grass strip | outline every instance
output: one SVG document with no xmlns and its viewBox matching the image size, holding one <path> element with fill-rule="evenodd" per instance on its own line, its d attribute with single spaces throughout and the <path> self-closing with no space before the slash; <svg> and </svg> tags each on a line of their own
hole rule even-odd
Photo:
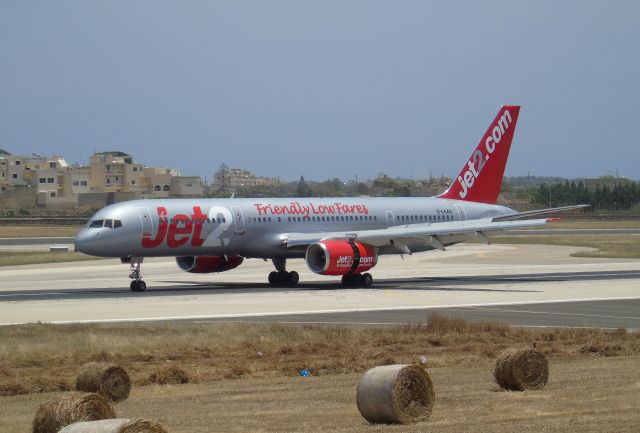
<svg viewBox="0 0 640 433">
<path fill-rule="evenodd" d="M 87 255 L 77 252 L 46 252 L 4 251 L 0 251 L 0 267 L 5 266 L 9 266 L 33 264 L 44 264 L 66 262 L 80 261 L 95 260 L 100 258 Z"/>
</svg>

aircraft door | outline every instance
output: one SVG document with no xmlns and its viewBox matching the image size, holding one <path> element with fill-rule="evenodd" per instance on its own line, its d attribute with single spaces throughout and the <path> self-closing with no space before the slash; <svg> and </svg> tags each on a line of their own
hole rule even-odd
<svg viewBox="0 0 640 433">
<path fill-rule="evenodd" d="M 153 232 L 153 221 L 149 209 L 145 207 L 138 207 L 137 210 L 141 221 L 142 229 L 142 237 L 151 237 Z"/>
<path fill-rule="evenodd" d="M 466 221 L 467 219 L 466 212 L 464 208 L 464 206 L 457 204 L 455 205 L 457 212 L 458 210 L 459 220 L 462 221 Z"/>
<path fill-rule="evenodd" d="M 233 218 L 234 222 L 234 233 L 238 234 L 242 234 L 246 231 L 245 227 L 245 223 L 242 210 L 238 207 L 232 207 Z"/>
<path fill-rule="evenodd" d="M 386 211 L 386 217 L 387 227 L 395 226 L 395 219 L 394 215 L 392 211 Z"/>
</svg>

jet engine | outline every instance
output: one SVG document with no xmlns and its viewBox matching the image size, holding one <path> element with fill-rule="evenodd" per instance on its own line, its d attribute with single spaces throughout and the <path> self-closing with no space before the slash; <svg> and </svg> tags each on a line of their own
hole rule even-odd
<svg viewBox="0 0 640 433">
<path fill-rule="evenodd" d="M 236 255 L 231 255 L 229 256 L 186 256 L 176 257 L 176 261 L 178 265 L 183 271 L 191 273 L 210 273 L 227 271 L 237 267 L 244 262 L 244 258 Z"/>
<path fill-rule="evenodd" d="M 307 248 L 306 257 L 306 261 L 309 269 L 315 273 L 323 275 L 346 275 L 356 274 L 367 271 L 377 264 L 377 254 L 374 247 L 354 241 L 336 240 L 327 240 L 312 244 Z"/>
</svg>

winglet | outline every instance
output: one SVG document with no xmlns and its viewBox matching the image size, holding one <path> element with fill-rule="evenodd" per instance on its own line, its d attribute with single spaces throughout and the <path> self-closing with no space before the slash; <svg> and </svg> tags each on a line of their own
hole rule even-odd
<svg viewBox="0 0 640 433">
<path fill-rule="evenodd" d="M 465 164 L 457 177 L 447 191 L 437 197 L 448 199 L 461 200 L 493 204 L 497 202 L 508 157 L 520 110 L 520 106 L 510 105 L 503 105 L 469 159 Z"/>
</svg>

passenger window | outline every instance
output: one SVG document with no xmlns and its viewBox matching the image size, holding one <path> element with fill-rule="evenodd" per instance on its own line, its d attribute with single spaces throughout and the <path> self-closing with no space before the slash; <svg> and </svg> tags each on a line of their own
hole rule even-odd
<svg viewBox="0 0 640 433">
<path fill-rule="evenodd" d="M 94 220 L 90 223 L 89 228 L 98 228 L 103 227 L 104 220 Z"/>
<path fill-rule="evenodd" d="M 121 220 L 114 220 L 114 228 L 118 228 L 122 227 L 122 223 Z"/>
</svg>

